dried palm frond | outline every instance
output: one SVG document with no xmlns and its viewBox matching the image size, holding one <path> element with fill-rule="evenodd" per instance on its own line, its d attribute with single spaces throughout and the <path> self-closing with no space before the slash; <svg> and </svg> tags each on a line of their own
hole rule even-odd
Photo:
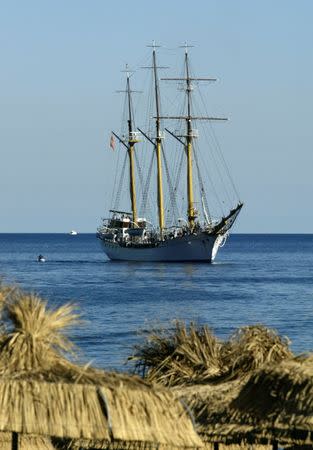
<svg viewBox="0 0 313 450">
<path fill-rule="evenodd" d="M 17 376 L 24 372 L 28 374 L 35 374 L 41 371 L 58 371 L 58 364 L 67 361 L 63 356 L 65 352 L 73 351 L 73 345 L 64 332 L 65 329 L 78 323 L 78 316 L 75 312 L 74 306 L 68 304 L 53 310 L 48 309 L 46 302 L 34 295 L 26 295 L 19 292 L 5 306 L 7 317 L 13 325 L 13 327 L 8 334 L 3 334 L 0 338 L 0 375 L 10 374 Z"/>
<path fill-rule="evenodd" d="M 13 431 L 24 435 L 33 434 L 47 436 L 53 436 L 57 438 L 84 439 L 88 441 L 101 441 L 105 448 L 120 442 L 128 443 L 152 444 L 155 448 L 159 444 L 168 446 L 187 447 L 202 447 L 202 442 L 194 430 L 189 415 L 180 403 L 171 392 L 164 390 L 152 390 L 130 389 L 126 385 L 113 389 L 103 386 L 97 386 L 63 383 L 50 383 L 34 381 L 16 380 L 0 380 L 0 431 Z"/>
<path fill-rule="evenodd" d="M 55 448 L 51 442 L 50 438 L 43 436 L 34 435 L 18 435 L 16 439 L 17 441 L 17 448 L 20 450 L 55 450 Z M 12 444 L 13 437 L 13 433 L 9 432 L 0 432 L 0 450 L 11 450 L 15 447 Z"/>
<path fill-rule="evenodd" d="M 251 375 L 248 381 L 243 387 L 238 397 L 233 403 L 233 407 L 238 410 L 238 414 L 248 423 L 253 423 L 255 419 L 268 421 L 275 417 L 275 422 L 283 422 L 286 424 L 295 420 L 299 425 L 301 421 L 306 429 L 313 428 L 313 354 L 303 355 L 284 361 L 274 366 L 269 364 L 263 367 L 258 371 Z"/>
<path fill-rule="evenodd" d="M 4 332 L 5 330 L 5 325 L 3 321 L 3 312 L 5 308 L 6 304 L 8 300 L 16 290 L 17 289 L 13 286 L 5 285 L 2 280 L 0 277 L 0 319 L 2 319 L 2 321 L 0 324 L 0 333 Z"/>
<path fill-rule="evenodd" d="M 272 445 L 265 445 L 253 444 L 248 445 L 244 442 L 240 444 L 228 444 L 218 443 L 218 450 L 272 450 Z M 213 441 L 212 443 L 206 443 L 204 450 L 215 450 L 216 446 L 215 448 Z M 310 450 L 308 449 L 300 449 L 303 450 Z M 292 450 L 297 450 L 295 449 L 289 449 Z"/>
<path fill-rule="evenodd" d="M 249 443 L 268 444 L 270 440 L 251 433 L 255 431 L 251 425 L 243 424 L 239 425 L 231 421 L 230 405 L 237 398 L 244 383 L 240 379 L 216 384 L 198 385 L 177 389 L 173 389 L 174 393 L 186 403 L 192 411 L 195 421 L 196 430 L 206 444 L 213 443 L 236 444 L 243 444 L 243 448 Z"/>
<path fill-rule="evenodd" d="M 96 441 L 107 447 L 117 448 L 122 441 L 126 447 L 138 443 L 138 447 L 160 445 L 186 447 L 202 447 L 202 441 L 195 432 L 189 415 L 172 393 L 162 388 L 154 389 L 138 377 L 106 372 L 87 366 L 83 367 L 67 359 L 68 353 L 73 351 L 73 346 L 65 330 L 78 323 L 79 317 L 72 305 L 65 305 L 53 310 L 47 307 L 47 303 L 35 295 L 27 295 L 17 290 L 5 304 L 6 317 L 11 323 L 7 333 L 0 335 L 0 431 L 17 433 L 26 439 L 29 434 L 55 437 L 55 444 L 67 444 L 61 440 L 85 439 L 88 447 Z"/>
<path fill-rule="evenodd" d="M 47 302 L 35 295 L 29 295 L 16 290 L 5 304 L 6 317 L 10 323 L 10 332 L 0 335 L 0 377 L 9 377 L 17 379 L 77 383 L 100 384 L 104 383 L 111 386 L 117 386 L 124 382 L 133 387 L 139 386 L 148 390 L 148 384 L 137 377 L 132 377 L 126 374 L 119 374 L 107 372 L 85 365 L 81 365 L 71 361 L 67 356 L 75 356 L 75 348 L 66 333 L 67 329 L 80 323 L 79 316 L 74 305 L 67 304 L 55 309 L 48 308 Z"/>
<path fill-rule="evenodd" d="M 143 344 L 139 344 L 135 346 L 133 355 L 129 359 L 135 363 L 135 372 L 144 377 L 151 382 L 157 382 L 166 386 L 170 386 L 204 382 L 213 378 L 220 374 L 221 370 L 219 354 L 221 345 L 218 340 L 207 326 L 198 326 L 192 323 L 188 326 L 181 322 L 176 321 L 174 330 L 153 330 Z"/>
<path fill-rule="evenodd" d="M 286 337 L 282 337 L 277 334 L 275 330 L 266 327 L 262 325 L 252 325 L 243 327 L 239 329 L 232 335 L 228 341 L 224 342 L 221 351 L 221 356 L 223 367 L 227 368 L 227 373 L 223 380 L 240 378 L 250 373 L 259 368 L 263 365 L 269 363 L 275 364 L 280 362 L 285 359 L 291 358 L 293 355 L 289 348 L 290 341 Z"/>
<path fill-rule="evenodd" d="M 9 318 L 13 324 L 15 332 L 18 332 L 29 335 L 53 349 L 57 351 L 68 351 L 72 349 L 73 345 L 64 332 L 67 328 L 75 326 L 79 323 L 79 315 L 75 311 L 75 306 L 71 304 L 65 304 L 53 310 L 47 308 L 47 302 L 34 294 L 25 294 L 19 291 L 14 296 L 14 301 L 7 303 L 6 310 Z"/>
<path fill-rule="evenodd" d="M 285 360 L 277 364 L 268 363 L 260 369 L 253 372 L 246 382 L 236 387 L 237 380 L 210 387 L 214 395 L 207 399 L 206 403 L 201 410 L 199 401 L 194 409 L 197 425 L 197 430 L 204 440 L 228 443 L 244 442 L 249 443 L 263 443 L 278 442 L 284 447 L 288 445 L 295 445 L 304 446 L 313 444 L 313 355 L 301 355 L 294 358 Z M 226 387 L 233 385 L 235 389 L 227 397 L 216 404 L 214 400 L 216 392 L 219 394 L 224 391 Z"/>
<path fill-rule="evenodd" d="M 287 338 L 281 337 L 273 330 L 261 325 L 255 325 L 243 327 L 236 331 L 228 340 L 223 342 L 218 340 L 207 326 L 196 325 L 192 323 L 188 326 L 181 322 L 177 321 L 173 330 L 152 330 L 144 342 L 135 346 L 133 355 L 129 358 L 134 364 L 135 372 L 150 381 L 159 383 L 168 386 L 173 386 L 200 383 L 218 383 L 244 377 L 268 362 L 275 364 L 293 355 L 289 348 L 289 342 Z"/>
</svg>

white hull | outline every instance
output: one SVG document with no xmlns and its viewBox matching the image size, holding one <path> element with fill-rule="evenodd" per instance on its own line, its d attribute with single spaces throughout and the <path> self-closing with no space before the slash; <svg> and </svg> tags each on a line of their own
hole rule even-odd
<svg viewBox="0 0 313 450">
<path fill-rule="evenodd" d="M 171 239 L 161 242 L 156 247 L 146 247 L 122 246 L 112 241 L 100 240 L 105 253 L 111 260 L 165 262 L 205 261 L 212 262 L 215 257 L 223 236 L 219 235 L 212 235 L 202 232 L 196 235 L 188 235 Z"/>
</svg>

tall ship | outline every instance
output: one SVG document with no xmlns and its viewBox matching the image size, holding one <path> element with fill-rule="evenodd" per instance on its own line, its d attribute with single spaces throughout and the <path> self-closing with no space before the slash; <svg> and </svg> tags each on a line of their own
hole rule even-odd
<svg viewBox="0 0 313 450">
<path fill-rule="evenodd" d="M 223 117 L 214 117 L 207 113 L 207 103 L 203 96 L 196 97 L 196 90 L 205 84 L 216 81 L 215 78 L 194 76 L 191 69 L 188 44 L 184 46 L 183 65 L 180 76 L 159 78 L 159 69 L 168 69 L 157 65 L 157 47 L 154 43 L 151 47 L 149 66 L 144 68 L 150 69 L 150 92 L 146 106 L 141 113 L 140 128 L 136 123 L 138 108 L 133 99 L 138 91 L 132 90 L 133 74 L 127 67 L 126 71 L 126 84 L 125 95 L 123 121 L 120 133 L 112 132 L 110 144 L 116 163 L 115 181 L 111 208 L 97 230 L 97 236 L 106 255 L 112 260 L 136 261 L 183 262 L 194 261 L 213 262 L 219 249 L 224 243 L 243 205 L 239 197 L 219 145 L 212 122 L 228 120 Z M 178 93 L 174 99 L 168 97 L 167 104 L 169 108 L 176 109 L 171 113 L 163 114 L 163 85 L 173 88 L 173 84 L 178 86 Z M 205 114 L 196 112 L 196 106 L 204 107 Z M 203 135 L 195 125 L 203 128 Z M 160 88 L 162 82 L 162 105 Z"/>
</svg>

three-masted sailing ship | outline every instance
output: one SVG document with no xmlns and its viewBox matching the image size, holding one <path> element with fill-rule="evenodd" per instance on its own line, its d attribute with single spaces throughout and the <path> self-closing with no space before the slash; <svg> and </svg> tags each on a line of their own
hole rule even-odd
<svg viewBox="0 0 313 450">
<path fill-rule="evenodd" d="M 197 78 L 191 75 L 188 48 L 185 44 L 183 75 L 180 77 L 160 79 L 179 83 L 185 98 L 182 114 L 165 116 L 161 113 L 159 68 L 156 61 L 156 46 L 152 45 L 152 69 L 153 103 L 154 113 L 152 119 L 154 124 L 150 131 L 135 127 L 133 102 L 132 101 L 131 74 L 127 69 L 126 76 L 125 121 L 127 125 L 125 134 L 120 135 L 112 131 L 112 136 L 120 145 L 120 150 L 125 150 L 125 157 L 120 180 L 117 184 L 116 202 L 108 217 L 102 220 L 102 224 L 98 229 L 97 235 L 107 256 L 112 260 L 139 261 L 203 261 L 212 262 L 216 256 L 218 249 L 224 242 L 243 205 L 238 196 L 234 204 L 217 218 L 213 218 L 208 205 L 207 194 L 195 143 L 199 134 L 194 124 L 227 119 L 205 115 L 196 115 L 194 111 L 193 96 L 194 85 L 207 81 L 216 81 L 211 78 Z M 151 162 L 145 174 L 138 161 L 138 148 L 144 140 L 150 146 Z M 172 142 L 167 146 L 170 150 L 174 143 L 178 146 L 179 159 L 170 166 L 167 160 L 164 142 L 165 130 Z M 125 171 L 128 172 L 128 195 L 129 208 L 118 208 Z M 153 217 L 146 218 L 149 186 L 154 185 L 154 197 L 151 201 L 157 223 L 153 224 Z M 162 126 L 166 122 L 174 121 L 182 126 L 178 126 L 180 131 L 174 131 Z M 137 192 L 137 180 L 140 179 L 143 198 L 140 209 Z M 168 183 L 167 189 L 169 201 L 165 197 L 165 177 Z M 199 190 L 197 197 L 195 191 L 195 177 L 197 179 Z M 178 199 L 185 210 L 179 209 L 177 203 Z M 153 173 L 152 162 L 155 168 Z"/>
</svg>

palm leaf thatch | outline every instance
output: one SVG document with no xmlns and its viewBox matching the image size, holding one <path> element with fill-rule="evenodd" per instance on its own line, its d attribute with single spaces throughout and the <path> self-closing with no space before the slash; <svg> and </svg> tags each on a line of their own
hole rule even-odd
<svg viewBox="0 0 313 450">
<path fill-rule="evenodd" d="M 222 407 L 214 408 L 207 403 L 196 417 L 199 432 L 205 440 L 228 443 L 273 443 L 277 442 L 284 446 L 308 446 L 313 444 L 313 355 L 306 356 L 302 355 L 282 362 L 275 365 L 268 364 L 252 374 L 246 383 L 244 383 L 238 393 L 228 402 L 221 402 Z M 203 430 L 201 426 L 207 424 Z"/>
<path fill-rule="evenodd" d="M 93 368 L 88 365 L 80 365 L 71 361 L 68 356 L 76 358 L 75 347 L 68 336 L 67 330 L 78 325 L 80 321 L 74 305 L 66 304 L 54 310 L 47 307 L 47 302 L 34 294 L 26 295 L 19 291 L 14 291 L 4 308 L 6 318 L 9 323 L 7 332 L 0 334 L 0 376 L 22 379 L 30 379 L 55 382 L 75 382 L 96 384 L 97 383 L 110 383 L 114 386 L 124 382 L 134 386 L 148 387 L 148 384 L 136 377 L 106 372 Z"/>
<path fill-rule="evenodd" d="M 206 443 L 205 448 L 205 450 L 214 450 L 218 447 L 218 450 L 247 450 L 247 446 L 246 443 L 236 444 L 227 444 L 219 443 L 216 447 L 216 443 Z M 253 444 L 249 444 L 248 450 L 270 450 L 273 448 L 269 445 Z"/>
<path fill-rule="evenodd" d="M 55 448 L 52 444 L 51 441 L 48 437 L 33 435 L 22 435 L 22 434 L 17 437 L 17 445 L 19 450 L 55 450 Z M 0 432 L 0 450 L 12 450 L 12 432 Z"/>
<path fill-rule="evenodd" d="M 35 377 L 39 372 L 44 372 L 52 377 L 59 364 L 66 361 L 63 356 L 64 352 L 73 350 L 73 345 L 63 331 L 68 327 L 76 325 L 78 321 L 78 315 L 74 313 L 74 305 L 67 304 L 55 310 L 48 310 L 46 303 L 34 295 L 21 295 L 19 292 L 17 299 L 13 302 L 7 303 L 5 310 L 7 317 L 11 322 L 14 327 L 9 332 L 2 335 L 0 339 L 0 375 L 11 375 L 20 376 L 25 372 L 28 377 L 31 373 Z"/>
<path fill-rule="evenodd" d="M 184 385 L 192 383 L 203 382 L 215 377 L 221 372 L 220 350 L 221 344 L 211 331 L 207 326 L 198 326 L 192 323 L 188 327 L 180 321 L 176 321 L 174 330 L 152 330 L 147 339 L 143 344 L 139 344 L 135 346 L 133 355 L 129 359 L 135 363 L 135 372 L 146 378 L 149 382 L 157 382 L 166 386 Z"/>
<path fill-rule="evenodd" d="M 86 447 L 93 442 L 101 442 L 104 449 L 122 442 L 126 444 L 144 444 L 188 447 L 201 446 L 201 441 L 195 432 L 189 415 L 173 395 L 162 388 L 154 389 L 145 382 L 136 377 L 114 373 L 109 373 L 86 366 L 81 366 L 66 359 L 67 352 L 73 352 L 73 346 L 65 332 L 67 328 L 77 324 L 79 319 L 72 306 L 67 305 L 51 311 L 39 297 L 18 292 L 5 304 L 6 316 L 11 322 L 8 332 L 0 335 L 0 430 L 14 432 L 28 435 L 33 434 L 58 438 L 81 439 L 87 440 Z"/>
<path fill-rule="evenodd" d="M 4 312 L 7 301 L 12 295 L 12 294 L 16 289 L 13 287 L 8 286 L 3 284 L 3 283 L 0 277 L 0 321 L 1 319 L 0 326 L 0 335 L 4 333 L 5 331 L 5 326 L 3 320 L 3 312 Z"/>
<path fill-rule="evenodd" d="M 293 355 L 289 348 L 290 341 L 287 338 L 279 336 L 274 330 L 261 325 L 254 325 L 252 326 L 246 326 L 239 329 L 231 336 L 229 340 L 224 343 L 222 347 L 221 356 L 223 362 L 223 366 L 228 368 L 224 378 L 231 379 L 241 378 L 268 363 L 275 364 L 285 359 L 290 359 Z"/>
<path fill-rule="evenodd" d="M 150 381 L 159 383 L 167 386 L 190 385 L 198 383 L 214 383 L 246 377 L 254 370 L 269 362 L 276 363 L 286 358 L 290 358 L 292 354 L 289 348 L 289 341 L 285 338 L 278 336 L 276 332 L 261 325 L 242 327 L 231 336 L 229 340 L 223 342 L 217 339 L 208 327 L 191 323 L 188 327 L 182 322 L 176 321 L 174 330 L 167 331 L 161 330 L 152 330 L 144 342 L 135 346 L 133 354 L 129 359 L 133 362 L 135 372 Z"/>
<path fill-rule="evenodd" d="M 204 442 L 209 443 L 220 442 L 236 444 L 241 441 L 228 441 L 218 436 L 215 440 L 215 436 L 212 432 L 216 423 L 220 423 L 221 419 L 227 411 L 232 401 L 238 396 L 242 384 L 242 380 L 234 380 L 232 381 L 215 384 L 196 385 L 183 387 L 177 387 L 172 389 L 173 393 L 186 404 L 193 414 L 195 422 L 196 430 L 200 435 Z"/>
<path fill-rule="evenodd" d="M 228 448 L 230 446 L 236 446 L 244 447 L 248 444 L 262 448 L 264 446 L 268 447 L 272 439 L 263 436 L 254 426 L 250 424 L 233 422 L 232 417 L 233 411 L 232 404 L 238 396 L 243 385 L 242 380 L 234 380 L 213 385 L 195 386 L 177 389 L 173 390 L 177 396 L 187 403 L 195 418 L 196 430 L 199 434 L 207 446 L 213 443 L 218 444 L 219 450 L 222 444 Z"/>
<path fill-rule="evenodd" d="M 232 404 L 232 414 L 231 421 L 240 424 L 245 424 L 255 426 L 259 429 L 259 434 L 266 437 L 284 444 L 295 445 L 313 445 L 313 355 L 305 356 L 303 355 L 292 359 L 284 361 L 275 366 L 267 366 L 255 373 L 243 387 L 238 397 Z"/>
<path fill-rule="evenodd" d="M 19 380 L 0 380 L 0 430 L 5 431 L 13 431 L 24 434 L 33 434 L 60 437 L 79 437 L 83 435 L 87 438 L 101 437 L 109 439 L 108 423 L 102 411 L 98 398 L 96 387 L 88 385 L 53 383 Z"/>
<path fill-rule="evenodd" d="M 66 438 L 90 440 L 103 443 L 101 448 L 109 448 L 119 442 L 149 444 L 155 447 L 159 445 L 182 447 L 197 447 L 202 446 L 202 442 L 193 430 L 193 426 L 188 414 L 180 402 L 175 399 L 172 393 L 163 391 L 131 390 L 124 386 L 113 390 L 103 386 L 99 386 L 18 380 L 0 380 L 0 431 L 12 431 L 26 435 L 33 434 Z"/>
</svg>

